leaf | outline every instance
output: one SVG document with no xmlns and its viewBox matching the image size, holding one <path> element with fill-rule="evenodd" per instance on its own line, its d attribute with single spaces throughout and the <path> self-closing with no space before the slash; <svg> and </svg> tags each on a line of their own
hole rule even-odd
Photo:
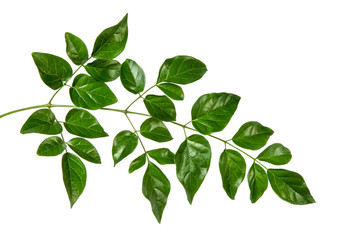
<svg viewBox="0 0 338 240">
<path fill-rule="evenodd" d="M 211 155 L 211 150 L 210 146 L 208 142 L 204 137 L 200 135 L 195 134 L 190 136 L 182 143 L 177 151 L 175 156 L 176 168 L 176 173 L 179 180 L 181 182 L 185 189 L 189 203 L 192 204 L 194 196 L 198 190 L 202 183 L 208 171 L 210 165 Z"/>
<path fill-rule="evenodd" d="M 257 150 L 263 147 L 267 142 L 269 138 L 274 132 L 273 130 L 260 124 L 260 123 L 253 121 L 246 123 L 242 125 L 238 131 L 234 136 L 232 140 L 235 144 L 243 148 L 254 150 Z"/>
<path fill-rule="evenodd" d="M 94 146 L 87 140 L 82 138 L 73 138 L 67 143 L 72 150 L 76 153 L 82 158 L 90 162 L 100 164 L 101 162 L 100 156 L 98 152 Z"/>
<path fill-rule="evenodd" d="M 163 83 L 156 86 L 169 97 L 174 100 L 184 100 L 184 93 L 181 87 L 177 85 L 170 83 Z"/>
<path fill-rule="evenodd" d="M 250 199 L 252 203 L 255 203 L 264 193 L 268 186 L 268 179 L 267 175 L 265 171 L 262 167 L 255 163 L 253 163 L 253 164 L 249 170 L 247 177 L 250 190 Z"/>
<path fill-rule="evenodd" d="M 164 96 L 151 95 L 147 95 L 145 99 L 144 98 L 144 103 L 150 115 L 161 120 L 166 121 L 175 121 L 176 119 L 176 111 L 175 106 L 171 100 L 168 97 Z"/>
<path fill-rule="evenodd" d="M 94 61 L 84 66 L 84 67 L 88 74 L 90 74 L 95 80 L 103 82 L 107 82 L 112 81 L 116 79 L 120 76 L 121 66 L 119 62 L 115 60 L 102 60 L 98 59 Z"/>
<path fill-rule="evenodd" d="M 207 70 L 205 64 L 197 59 L 189 56 L 177 56 L 172 58 L 165 60 L 160 69 L 158 78 L 157 83 L 164 82 L 169 82 L 181 84 L 188 84 L 196 81 L 203 77 Z"/>
<path fill-rule="evenodd" d="M 149 162 L 148 166 L 143 178 L 142 191 L 144 196 L 150 201 L 152 208 L 153 213 L 160 224 L 163 212 L 166 205 L 168 196 L 170 191 L 170 182 L 161 170 L 153 163 Z"/>
<path fill-rule="evenodd" d="M 246 164 L 244 159 L 239 152 L 238 152 L 234 150 L 224 150 L 220 157 L 219 163 L 219 167 L 222 179 L 223 185 L 223 187 L 229 197 L 233 200 L 235 199 L 235 196 L 240 185 L 244 179 L 246 170 Z"/>
<path fill-rule="evenodd" d="M 137 170 L 143 166 L 145 165 L 146 161 L 146 154 L 142 154 L 131 162 L 129 168 L 129 173 L 131 173 Z"/>
<path fill-rule="evenodd" d="M 262 152 L 258 155 L 257 159 L 276 165 L 281 165 L 286 164 L 291 160 L 292 156 L 290 150 L 279 143 L 276 143 L 269 146 Z"/>
<path fill-rule="evenodd" d="M 59 134 L 63 131 L 61 124 L 56 120 L 55 116 L 51 110 L 49 109 L 39 109 L 32 114 L 24 124 L 21 129 L 21 134 L 34 133 L 38 133 L 42 134 L 53 135 Z"/>
<path fill-rule="evenodd" d="M 66 121 L 64 124 L 65 127 L 69 133 L 82 137 L 89 138 L 96 138 L 105 137 L 109 135 L 104 131 L 104 130 L 95 117 L 87 111 L 82 109 L 77 109 L 75 108 L 70 110 L 66 116 Z"/>
<path fill-rule="evenodd" d="M 42 156 L 56 156 L 62 153 L 66 148 L 66 146 L 61 138 L 56 136 L 54 136 L 46 139 L 40 144 L 37 151 L 37 155 Z"/>
<path fill-rule="evenodd" d="M 85 166 L 82 162 L 76 155 L 69 153 L 65 153 L 62 158 L 62 165 L 63 179 L 70 203 L 72 208 L 73 206 L 80 196 L 85 188 L 87 175 Z"/>
<path fill-rule="evenodd" d="M 85 74 L 80 74 L 75 77 L 72 86 L 69 91 L 72 102 L 78 107 L 86 108 L 91 110 L 95 110 L 113 104 L 117 102 L 117 98 L 107 85 L 105 83 L 96 81 L 91 77 Z"/>
<path fill-rule="evenodd" d="M 160 149 L 156 149 L 148 151 L 147 152 L 148 155 L 155 160 L 160 164 L 162 165 L 169 164 L 175 164 L 175 154 L 171 152 L 168 148 L 158 148 Z"/>
<path fill-rule="evenodd" d="M 34 61 L 39 71 L 40 76 L 44 83 L 48 86 L 54 90 L 58 89 L 62 86 L 64 81 L 66 81 L 70 78 L 71 78 L 73 72 L 71 67 L 69 63 L 67 61 L 60 57 L 51 54 L 35 52 L 32 55 Z"/>
<path fill-rule="evenodd" d="M 85 63 L 88 59 L 88 50 L 84 42 L 78 37 L 68 32 L 65 33 L 66 47 L 66 52 L 68 56 L 75 65 L 80 65 Z"/>
<path fill-rule="evenodd" d="M 138 136 L 130 131 L 126 130 L 119 132 L 114 138 L 112 151 L 114 162 L 114 166 L 123 159 L 134 151 L 138 144 Z"/>
<path fill-rule="evenodd" d="M 201 96 L 194 104 L 191 111 L 192 123 L 196 130 L 203 134 L 208 134 L 221 131 L 226 127 L 237 108 L 238 104 L 240 100 L 240 97 L 236 95 L 227 93 L 209 93 Z"/>
<path fill-rule="evenodd" d="M 140 128 L 140 131 L 141 135 L 149 139 L 159 142 L 165 142 L 169 141 L 173 139 L 169 131 L 165 125 L 162 121 L 155 118 L 149 118 L 143 122 Z"/>
<path fill-rule="evenodd" d="M 313 203 L 316 203 L 310 192 L 302 176 L 298 173 L 283 169 L 268 169 L 267 173 L 270 184 L 274 192 L 283 200 L 293 204 L 302 205 Z"/>
<path fill-rule="evenodd" d="M 134 94 L 135 94 L 139 93 L 143 91 L 145 87 L 145 78 L 146 80 L 145 74 L 142 68 L 134 61 L 130 59 L 126 59 L 123 63 L 121 67 L 121 82 L 125 89 Z"/>
<path fill-rule="evenodd" d="M 124 49 L 127 41 L 128 35 L 128 28 L 127 23 L 128 13 L 118 24 L 106 29 L 100 33 L 96 40 L 94 44 L 94 48 L 92 54 L 92 56 L 98 59 L 112 59 L 118 56 Z"/>
</svg>

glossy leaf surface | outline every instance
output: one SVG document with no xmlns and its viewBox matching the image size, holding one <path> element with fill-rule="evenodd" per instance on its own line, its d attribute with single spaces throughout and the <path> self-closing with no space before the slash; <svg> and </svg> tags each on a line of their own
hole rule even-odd
<svg viewBox="0 0 338 240">
<path fill-rule="evenodd" d="M 46 139 L 40 144 L 37 151 L 37 155 L 42 156 L 56 156 L 62 153 L 66 148 L 66 146 L 61 138 L 56 136 L 54 136 Z"/>
<path fill-rule="evenodd" d="M 143 122 L 140 128 L 140 131 L 141 135 L 149 139 L 159 142 L 165 142 L 169 141 L 173 139 L 169 131 L 165 125 L 161 120 L 154 118 L 149 118 Z"/>
<path fill-rule="evenodd" d="M 94 44 L 94 48 L 92 54 L 92 56 L 98 59 L 108 59 L 106 60 L 112 59 L 118 56 L 124 49 L 127 41 L 128 35 L 128 30 L 127 21 L 128 15 L 126 14 L 125 16 L 118 24 L 106 29 L 100 33 L 96 40 Z"/>
<path fill-rule="evenodd" d="M 101 161 L 100 156 L 97 150 L 88 140 L 81 138 L 73 138 L 67 143 L 72 150 L 76 153 L 82 158 L 90 162 L 99 164 Z"/>
<path fill-rule="evenodd" d="M 147 152 L 148 155 L 155 160 L 160 164 L 162 165 L 169 164 L 175 164 L 175 154 L 171 152 L 168 148 L 158 148 L 160 149 L 156 149 L 148 151 Z"/>
<path fill-rule="evenodd" d="M 189 203 L 191 204 L 195 195 L 202 183 L 209 169 L 211 157 L 211 150 L 210 146 L 208 142 L 204 137 L 200 135 L 195 134 L 190 136 L 182 143 L 177 151 L 175 156 L 176 168 L 176 173 L 179 180 L 181 182 L 185 189 Z"/>
<path fill-rule="evenodd" d="M 70 110 L 66 116 L 66 121 L 64 124 L 65 127 L 69 133 L 82 137 L 89 138 L 96 138 L 105 137 L 109 135 L 104 131 L 104 130 L 97 120 L 92 114 L 87 111 L 82 109 L 77 109 L 75 108 Z"/>
<path fill-rule="evenodd" d="M 87 175 L 85 166 L 82 162 L 76 155 L 69 153 L 65 153 L 62 158 L 62 165 L 63 179 L 65 187 L 67 192 L 71 207 L 73 207 L 73 206 L 78 199 L 82 193 L 85 187 L 86 183 Z"/>
<path fill-rule="evenodd" d="M 144 90 L 146 77 L 144 72 L 142 68 L 134 61 L 130 59 L 126 59 L 123 63 L 121 67 L 121 82 L 125 89 L 134 94 L 140 93 Z"/>
<path fill-rule="evenodd" d="M 281 165 L 286 164 L 291 160 L 292 156 L 290 150 L 282 145 L 283 144 L 276 143 L 269 146 L 262 152 L 258 155 L 257 159 L 276 165 Z"/>
<path fill-rule="evenodd" d="M 112 151 L 114 162 L 114 166 L 123 159 L 134 151 L 138 144 L 138 136 L 130 131 L 126 130 L 119 132 L 114 138 Z"/>
<path fill-rule="evenodd" d="M 156 86 L 169 97 L 174 100 L 184 100 L 184 93 L 181 87 L 177 85 L 170 83 L 163 83 Z"/>
<path fill-rule="evenodd" d="M 234 150 L 224 150 L 220 157 L 219 163 L 219 167 L 222 179 L 223 185 L 223 187 L 229 197 L 234 200 L 238 189 L 240 185 L 243 181 L 245 176 L 246 170 L 246 164 L 244 159 L 239 152 L 238 152 Z"/>
<path fill-rule="evenodd" d="M 129 168 L 128 172 L 131 173 L 137 170 L 143 166 L 145 165 L 146 161 L 146 154 L 142 154 L 131 162 Z"/>
<path fill-rule="evenodd" d="M 42 134 L 53 135 L 59 134 L 63 131 L 61 124 L 56 120 L 55 116 L 51 110 L 47 109 L 41 109 L 34 112 L 23 125 L 20 132 L 21 134 L 34 133 L 38 133 Z"/>
<path fill-rule="evenodd" d="M 170 82 L 180 84 L 188 84 L 196 81 L 203 77 L 207 70 L 207 69 L 204 63 L 197 59 L 189 56 L 175 56 L 177 57 L 170 58 L 165 60 L 160 69 L 158 78 L 157 83 L 164 82 Z"/>
<path fill-rule="evenodd" d="M 67 61 L 60 57 L 51 54 L 35 52 L 32 55 L 34 61 L 39 71 L 40 76 L 44 83 L 51 88 L 55 90 L 59 88 L 63 85 L 63 82 L 69 79 L 72 75 L 72 69 L 70 65 Z"/>
<path fill-rule="evenodd" d="M 163 212 L 165 207 L 167 203 L 167 199 L 170 191 L 170 182 L 161 170 L 153 163 L 149 162 L 148 166 L 143 178 L 142 191 L 144 196 L 150 201 L 153 213 L 160 224 Z"/>
<path fill-rule="evenodd" d="M 302 176 L 298 173 L 283 169 L 268 169 L 267 173 L 270 184 L 274 192 L 283 200 L 293 204 L 302 205 L 314 203 L 315 201 L 310 192 Z"/>
<path fill-rule="evenodd" d="M 84 42 L 78 37 L 68 32 L 65 33 L 66 47 L 66 52 L 68 56 L 75 65 L 80 65 L 85 63 L 88 59 L 88 50 Z"/>
<path fill-rule="evenodd" d="M 250 199 L 252 203 L 255 203 L 264 193 L 268 186 L 268 177 L 265 171 L 262 167 L 255 163 L 254 163 L 249 170 L 248 173 L 247 177 L 250 190 Z"/>
<path fill-rule="evenodd" d="M 175 121 L 176 119 L 176 111 L 175 106 L 171 100 L 166 96 L 148 95 L 144 98 L 144 103 L 150 115 L 161 120 L 166 121 Z"/>
<path fill-rule="evenodd" d="M 235 112 L 240 101 L 240 97 L 236 95 L 227 93 L 209 93 L 201 96 L 194 104 L 191 111 L 192 121 L 193 126 L 201 133 L 206 134 L 222 131 L 226 126 Z"/>
<path fill-rule="evenodd" d="M 79 74 L 74 79 L 72 87 L 69 91 L 72 102 L 78 107 L 86 108 L 91 110 L 95 110 L 103 107 L 108 106 L 117 102 L 117 98 L 107 85 L 105 83 L 96 81 L 91 77 L 85 74 Z"/>
<path fill-rule="evenodd" d="M 98 59 L 94 61 L 84 66 L 84 67 L 88 74 L 90 74 L 95 80 L 103 82 L 107 82 L 112 81 L 116 79 L 120 76 L 121 66 L 119 62 L 115 60 L 102 60 Z"/>
<path fill-rule="evenodd" d="M 257 150 L 263 147 L 267 142 L 270 137 L 274 132 L 273 130 L 260 124 L 260 123 L 253 121 L 246 123 L 242 125 L 238 131 L 234 136 L 232 140 L 235 144 L 243 148 L 254 150 Z"/>
</svg>

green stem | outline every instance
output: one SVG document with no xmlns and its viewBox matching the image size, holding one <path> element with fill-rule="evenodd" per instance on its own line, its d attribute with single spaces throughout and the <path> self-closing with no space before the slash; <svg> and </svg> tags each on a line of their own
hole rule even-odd
<svg viewBox="0 0 338 240">
<path fill-rule="evenodd" d="M 141 94 L 139 94 L 139 98 L 138 96 L 134 101 L 129 104 L 125 110 L 127 111 L 133 104 L 141 98 L 143 98 L 144 95 L 153 88 L 157 86 L 157 84 L 156 84 L 152 86 L 146 90 L 146 91 Z"/>
</svg>

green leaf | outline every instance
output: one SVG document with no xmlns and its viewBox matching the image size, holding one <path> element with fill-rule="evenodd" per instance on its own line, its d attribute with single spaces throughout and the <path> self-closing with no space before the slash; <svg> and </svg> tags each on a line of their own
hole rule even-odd
<svg viewBox="0 0 338 240">
<path fill-rule="evenodd" d="M 262 167 L 255 163 L 253 163 L 253 164 L 249 170 L 248 173 L 247 177 L 250 190 L 250 199 L 252 203 L 255 203 L 263 194 L 267 188 L 268 186 L 268 179 L 267 175 L 265 171 Z"/>
<path fill-rule="evenodd" d="M 219 167 L 222 179 L 223 185 L 223 187 L 229 197 L 234 200 L 237 192 L 238 188 L 244 179 L 246 170 L 246 164 L 244 159 L 239 152 L 238 152 L 234 150 L 224 150 L 220 157 L 219 163 Z"/>
<path fill-rule="evenodd" d="M 174 153 L 173 153 L 167 148 L 158 148 L 160 149 L 156 149 L 148 151 L 147 152 L 148 155 L 155 160 L 160 164 L 162 165 L 169 164 L 175 164 L 175 157 Z"/>
<path fill-rule="evenodd" d="M 144 90 L 146 77 L 144 72 L 142 68 L 134 61 L 130 59 L 126 59 L 123 63 L 121 67 L 121 82 L 125 89 L 134 94 L 140 93 Z"/>
<path fill-rule="evenodd" d="M 70 203 L 72 208 L 73 206 L 80 196 L 85 188 L 87 175 L 85 166 L 82 162 L 76 155 L 69 153 L 65 153 L 62 158 L 62 165 L 63 179 Z"/>
<path fill-rule="evenodd" d="M 189 56 L 177 56 L 172 58 L 165 60 L 160 69 L 158 78 L 157 83 L 164 82 L 169 82 L 181 84 L 188 84 L 196 81 L 203 77 L 207 70 L 205 64 L 197 59 Z"/>
<path fill-rule="evenodd" d="M 101 162 L 101 160 L 98 152 L 94 146 L 87 140 L 82 138 L 73 138 L 67 143 L 72 150 L 76 153 L 82 158 L 90 162 L 100 164 Z"/>
<path fill-rule="evenodd" d="M 169 131 L 165 125 L 162 121 L 155 118 L 149 118 L 143 122 L 140 128 L 140 131 L 141 135 L 149 139 L 159 142 L 165 142 L 169 141 L 173 139 Z"/>
<path fill-rule="evenodd" d="M 181 87 L 177 85 L 170 83 L 163 83 L 156 86 L 169 97 L 174 100 L 183 100 L 184 98 L 184 93 Z"/>
<path fill-rule="evenodd" d="M 316 203 L 310 192 L 302 176 L 298 173 L 283 169 L 268 169 L 267 173 L 270 184 L 274 192 L 282 199 L 290 203 L 299 205 L 303 205 L 312 203 Z"/>
<path fill-rule="evenodd" d="M 60 57 L 51 54 L 35 52 L 32 55 L 34 61 L 39 71 L 40 76 L 44 83 L 48 86 L 54 90 L 58 89 L 62 86 L 64 81 L 66 81 L 70 78 L 71 78 L 73 72 L 71 67 L 69 63 L 67 61 Z"/>
<path fill-rule="evenodd" d="M 100 33 L 95 42 L 93 51 L 92 56 L 98 59 L 112 59 L 118 56 L 124 49 L 127 41 L 128 35 L 128 28 L 127 23 L 128 13 L 118 24 L 106 29 Z"/>
<path fill-rule="evenodd" d="M 150 115 L 161 120 L 166 121 L 175 121 L 176 119 L 176 111 L 175 106 L 171 100 L 168 97 L 164 96 L 151 95 L 147 95 L 145 99 L 144 98 L 144 103 Z"/>
<path fill-rule="evenodd" d="M 214 132 L 218 132 L 223 130 L 229 122 L 236 110 L 239 102 L 240 101 L 240 97 L 236 95 L 227 93 L 211 93 L 200 96 L 194 104 L 191 111 L 192 123 L 196 130 L 203 134 L 209 134 Z"/>
<path fill-rule="evenodd" d="M 88 59 L 88 50 L 84 42 L 78 37 L 68 32 L 65 33 L 66 47 L 66 51 L 68 56 L 74 64 L 79 65 L 84 64 Z"/>
<path fill-rule="evenodd" d="M 112 81 L 116 79 L 120 76 L 121 66 L 119 62 L 115 60 L 102 60 L 98 59 L 90 63 L 85 66 L 84 67 L 88 74 L 90 74 L 95 80 L 103 82 L 107 82 Z"/>
<path fill-rule="evenodd" d="M 69 133 L 82 137 L 89 138 L 96 138 L 105 137 L 109 135 L 104 131 L 104 130 L 95 117 L 87 111 L 82 109 L 77 109 L 75 108 L 70 110 L 66 116 L 66 121 L 64 124 L 65 127 Z"/>
<path fill-rule="evenodd" d="M 130 154 L 134 151 L 138 144 L 138 136 L 130 131 L 126 130 L 119 132 L 114 138 L 112 151 L 114 162 L 114 166 L 119 162 Z"/>
<path fill-rule="evenodd" d="M 194 196 L 198 190 L 204 179 L 208 171 L 210 165 L 211 155 L 211 150 L 210 146 L 208 142 L 204 137 L 200 135 L 195 134 L 190 136 L 182 143 L 177 151 L 175 156 L 176 168 L 176 173 L 179 180 L 181 182 L 185 189 L 189 203 L 192 204 Z"/>
<path fill-rule="evenodd" d="M 62 153 L 66 148 L 66 146 L 61 138 L 56 136 L 54 136 L 46 139 L 40 144 L 37 151 L 37 155 L 42 156 L 56 156 Z"/>
<path fill-rule="evenodd" d="M 38 133 L 42 134 L 53 135 L 59 134 L 63 131 L 61 124 L 56 120 L 55 116 L 51 110 L 49 109 L 41 109 L 36 111 L 28 118 L 28 119 L 24 124 L 21 129 L 21 134 L 34 133 Z"/>
<path fill-rule="evenodd" d="M 254 150 L 257 150 L 263 147 L 267 142 L 270 137 L 274 132 L 273 130 L 260 124 L 260 123 L 253 121 L 246 123 L 242 125 L 238 131 L 234 136 L 232 140 L 235 144 L 243 148 Z"/>
<path fill-rule="evenodd" d="M 107 85 L 105 83 L 96 81 L 91 77 L 85 74 L 80 74 L 75 77 L 72 86 L 69 91 L 72 102 L 78 107 L 86 108 L 91 110 L 95 110 L 115 103 L 117 102 L 117 98 Z"/>
<path fill-rule="evenodd" d="M 146 161 L 146 154 L 142 154 L 131 162 L 129 168 L 129 173 L 131 173 L 137 170 L 143 166 L 145 165 Z"/>
<path fill-rule="evenodd" d="M 150 201 L 153 213 L 160 224 L 163 212 L 166 205 L 168 196 L 170 191 L 170 182 L 161 170 L 153 163 L 149 162 L 148 166 L 143 178 L 142 191 L 144 196 Z"/>
<path fill-rule="evenodd" d="M 286 164 L 291 160 L 292 156 L 290 150 L 279 143 L 276 143 L 269 146 L 262 152 L 258 155 L 257 159 L 276 165 L 281 165 Z"/>
</svg>

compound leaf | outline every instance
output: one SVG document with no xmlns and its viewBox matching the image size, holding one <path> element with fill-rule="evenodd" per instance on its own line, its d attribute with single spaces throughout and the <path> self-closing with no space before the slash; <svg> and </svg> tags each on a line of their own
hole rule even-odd
<svg viewBox="0 0 338 240">
<path fill-rule="evenodd" d="M 171 100 L 166 96 L 148 95 L 144 98 L 144 103 L 150 115 L 161 120 L 166 121 L 175 121 L 176 119 L 176 111 L 175 106 Z"/>
<path fill-rule="evenodd" d="M 291 160 L 292 156 L 290 150 L 279 143 L 276 143 L 269 146 L 262 152 L 258 155 L 257 159 L 276 165 L 281 165 L 286 164 Z"/>
<path fill-rule="evenodd" d="M 253 164 L 249 170 L 248 173 L 247 177 L 250 190 L 250 199 L 252 203 L 255 203 L 264 193 L 268 186 L 268 177 L 265 171 L 262 167 L 255 163 L 253 163 Z"/>
<path fill-rule="evenodd" d="M 66 47 L 66 52 L 68 56 L 75 65 L 80 65 L 85 63 L 88 59 L 88 50 L 84 42 L 78 37 L 68 32 L 65 33 Z"/>
<path fill-rule="evenodd" d="M 135 94 L 139 93 L 143 91 L 145 86 L 145 78 L 146 80 L 145 74 L 142 68 L 134 61 L 130 59 L 126 59 L 123 63 L 121 67 L 121 82 L 125 89 L 134 94 Z"/>
<path fill-rule="evenodd" d="M 142 154 L 131 162 L 129 168 L 128 172 L 131 173 L 137 170 L 143 166 L 145 165 L 146 161 L 146 154 Z"/>
<path fill-rule="evenodd" d="M 119 162 L 130 154 L 134 151 L 138 144 L 138 136 L 134 133 L 128 130 L 126 130 L 119 132 L 114 138 L 112 151 L 114 162 L 114 166 Z"/>
<path fill-rule="evenodd" d="M 37 151 L 37 155 L 42 156 L 56 156 L 60 154 L 65 150 L 67 146 L 66 145 L 61 138 L 57 136 L 53 136 L 46 139 L 40 144 Z"/>
<path fill-rule="evenodd" d="M 67 143 L 70 148 L 82 158 L 90 162 L 100 164 L 101 162 L 100 156 L 97 150 L 88 140 L 81 138 L 73 138 Z"/>
<path fill-rule="evenodd" d="M 104 60 L 98 59 L 94 61 L 84 66 L 84 67 L 88 74 L 90 74 L 95 80 L 103 82 L 107 82 L 112 81 L 116 79 L 120 76 L 121 66 L 119 62 L 115 60 Z"/>
<path fill-rule="evenodd" d="M 169 164 L 175 164 L 175 154 L 171 152 L 168 148 L 158 148 L 160 149 L 156 149 L 148 151 L 147 152 L 148 155 L 155 160 L 160 164 L 162 165 Z"/>
<path fill-rule="evenodd" d="M 140 131 L 141 135 L 149 139 L 159 142 L 165 142 L 169 141 L 173 139 L 169 131 L 165 125 L 161 120 L 154 118 L 149 118 L 143 122 L 140 128 Z"/>
<path fill-rule="evenodd" d="M 163 83 L 156 86 L 169 97 L 174 100 L 184 100 L 184 93 L 181 87 L 177 85 L 170 83 Z"/>
</svg>

